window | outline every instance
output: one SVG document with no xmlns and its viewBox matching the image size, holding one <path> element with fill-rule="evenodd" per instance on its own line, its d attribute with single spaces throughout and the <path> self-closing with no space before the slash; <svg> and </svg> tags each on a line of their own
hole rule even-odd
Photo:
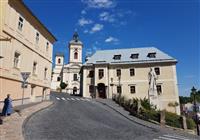
<svg viewBox="0 0 200 140">
<path fill-rule="evenodd" d="M 135 74 L 135 69 L 130 69 L 130 76 L 134 76 Z"/>
<path fill-rule="evenodd" d="M 78 53 L 76 51 L 74 54 L 74 59 L 78 59 Z"/>
<path fill-rule="evenodd" d="M 75 81 L 79 81 L 78 80 L 77 74 L 74 74 L 73 76 L 73 80 Z"/>
<path fill-rule="evenodd" d="M 121 59 L 121 55 L 114 55 L 113 59 L 116 60 L 120 60 Z"/>
<path fill-rule="evenodd" d="M 158 95 L 160 95 L 162 92 L 162 86 L 160 85 L 158 85 L 156 86 Z"/>
<path fill-rule="evenodd" d="M 94 92 L 94 87 L 95 86 L 91 85 L 89 87 L 89 92 L 92 93 Z"/>
<path fill-rule="evenodd" d="M 103 78 L 104 76 L 104 70 L 103 69 L 99 69 L 99 79 Z"/>
<path fill-rule="evenodd" d="M 117 93 L 121 94 L 122 93 L 122 89 L 121 86 L 117 86 Z"/>
<path fill-rule="evenodd" d="M 156 53 L 154 52 L 152 53 L 148 53 L 147 57 L 152 58 L 156 58 Z"/>
<path fill-rule="evenodd" d="M 58 59 L 58 64 L 60 64 L 61 63 L 61 59 L 59 57 Z"/>
<path fill-rule="evenodd" d="M 134 59 L 138 59 L 139 54 L 137 53 L 135 54 L 131 54 L 130 58 Z"/>
<path fill-rule="evenodd" d="M 47 41 L 46 46 L 46 51 L 48 54 L 49 48 L 49 43 Z"/>
<path fill-rule="evenodd" d="M 21 53 L 15 52 L 14 57 L 14 66 L 15 68 L 19 68 L 20 54 Z"/>
<path fill-rule="evenodd" d="M 156 75 L 160 75 L 160 69 L 161 68 L 158 67 L 154 68 L 154 70 L 156 74 Z"/>
<path fill-rule="evenodd" d="M 47 70 L 49 69 L 45 68 L 44 71 L 44 79 L 47 79 Z"/>
<path fill-rule="evenodd" d="M 120 75 L 121 77 L 121 69 L 118 69 L 116 70 L 118 78 Z"/>
<path fill-rule="evenodd" d="M 39 41 L 39 34 L 40 33 L 36 32 L 36 42 L 38 45 Z"/>
<path fill-rule="evenodd" d="M 89 76 L 90 78 L 94 77 L 94 71 L 92 70 L 89 71 Z"/>
<path fill-rule="evenodd" d="M 37 62 L 34 62 L 33 65 L 33 74 L 36 74 L 37 72 Z"/>
<path fill-rule="evenodd" d="M 60 81 L 62 79 L 59 77 L 57 77 L 57 81 Z"/>
<path fill-rule="evenodd" d="M 19 17 L 18 26 L 18 28 L 21 32 L 23 27 L 23 23 L 24 19 L 21 17 Z"/>
<path fill-rule="evenodd" d="M 135 92 L 136 94 L 135 86 L 130 86 L 130 93 L 134 94 Z"/>
</svg>

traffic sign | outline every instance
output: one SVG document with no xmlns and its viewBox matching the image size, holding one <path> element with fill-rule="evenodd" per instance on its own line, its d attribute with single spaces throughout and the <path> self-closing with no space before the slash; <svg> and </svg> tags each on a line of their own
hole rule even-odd
<svg viewBox="0 0 200 140">
<path fill-rule="evenodd" d="M 22 86 L 20 87 L 24 88 L 27 88 L 28 86 L 28 82 L 26 81 L 24 82 L 22 82 Z"/>
<path fill-rule="evenodd" d="M 30 72 L 21 72 L 21 75 L 23 79 L 23 81 L 26 81 L 28 78 L 30 74 Z"/>
</svg>

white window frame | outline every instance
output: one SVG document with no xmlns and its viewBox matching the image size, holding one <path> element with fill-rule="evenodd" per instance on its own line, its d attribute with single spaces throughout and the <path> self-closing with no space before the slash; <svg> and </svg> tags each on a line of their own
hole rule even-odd
<svg viewBox="0 0 200 140">
<path fill-rule="evenodd" d="M 12 65 L 16 68 L 19 68 L 20 66 L 20 60 L 21 54 L 19 52 L 15 51 L 14 56 L 14 61 L 13 59 L 14 65 Z M 16 57 L 16 53 L 18 56 L 19 57 Z"/>
<path fill-rule="evenodd" d="M 38 64 L 35 60 L 33 63 L 33 70 L 32 68 L 33 75 L 37 75 L 37 70 Z M 34 65 L 35 64 L 37 65 Z M 35 68 L 34 69 L 34 67 L 35 67 Z"/>
<path fill-rule="evenodd" d="M 36 34 L 35 38 L 36 44 L 39 44 L 40 33 L 37 31 L 36 30 Z"/>
<path fill-rule="evenodd" d="M 48 55 L 49 49 L 49 42 L 46 42 L 46 52 Z"/>
<path fill-rule="evenodd" d="M 24 22 L 24 18 L 21 16 L 19 16 L 18 23 L 18 30 L 21 31 L 23 30 Z M 21 18 L 22 20 L 23 21 L 20 20 Z"/>
<path fill-rule="evenodd" d="M 161 83 L 158 83 L 156 86 L 156 90 L 158 85 L 159 86 L 161 87 L 161 92 L 158 92 L 158 89 L 157 91 L 158 95 L 162 95 L 163 93 L 163 87 Z"/>
<path fill-rule="evenodd" d="M 44 78 L 46 81 L 47 77 L 48 69 L 49 68 L 45 67 L 44 72 Z"/>
<path fill-rule="evenodd" d="M 129 89 L 130 87 L 130 93 L 132 94 L 136 94 L 136 85 L 130 85 Z M 131 92 L 131 87 L 134 87 L 135 88 L 135 92 Z"/>
</svg>

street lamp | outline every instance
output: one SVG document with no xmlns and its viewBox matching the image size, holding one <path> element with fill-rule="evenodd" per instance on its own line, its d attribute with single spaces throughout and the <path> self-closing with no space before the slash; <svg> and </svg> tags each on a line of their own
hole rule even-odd
<svg viewBox="0 0 200 140">
<path fill-rule="evenodd" d="M 196 99 L 196 88 L 195 90 L 194 85 L 191 90 L 193 94 L 194 98 L 194 104 L 195 118 L 196 125 L 197 133 L 198 137 L 200 135 L 199 132 L 198 119 L 197 112 Z"/>
</svg>

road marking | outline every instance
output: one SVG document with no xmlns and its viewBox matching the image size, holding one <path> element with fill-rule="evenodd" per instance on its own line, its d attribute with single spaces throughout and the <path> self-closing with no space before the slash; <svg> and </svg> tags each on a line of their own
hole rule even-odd
<svg viewBox="0 0 200 140">
<path fill-rule="evenodd" d="M 63 97 L 60 99 L 65 100 L 67 100 Z"/>
<path fill-rule="evenodd" d="M 57 100 L 60 100 L 60 98 L 56 97 Z"/>
<path fill-rule="evenodd" d="M 65 98 L 68 100 L 70 100 L 70 98 Z"/>
<path fill-rule="evenodd" d="M 166 137 L 181 139 L 182 140 L 190 140 L 185 137 L 176 135 L 175 135 L 162 135 Z"/>
<path fill-rule="evenodd" d="M 80 100 L 85 101 L 85 99 L 84 98 L 80 98 Z"/>
<path fill-rule="evenodd" d="M 84 100 L 89 101 L 91 100 L 86 98 L 86 99 Z"/>
<path fill-rule="evenodd" d="M 161 136 L 159 136 L 159 139 L 170 140 L 178 140 L 176 139 L 170 138 Z"/>
<path fill-rule="evenodd" d="M 76 98 L 76 100 L 81 100 L 78 98 Z"/>
<path fill-rule="evenodd" d="M 71 98 L 71 100 L 76 100 L 73 98 Z"/>
</svg>

